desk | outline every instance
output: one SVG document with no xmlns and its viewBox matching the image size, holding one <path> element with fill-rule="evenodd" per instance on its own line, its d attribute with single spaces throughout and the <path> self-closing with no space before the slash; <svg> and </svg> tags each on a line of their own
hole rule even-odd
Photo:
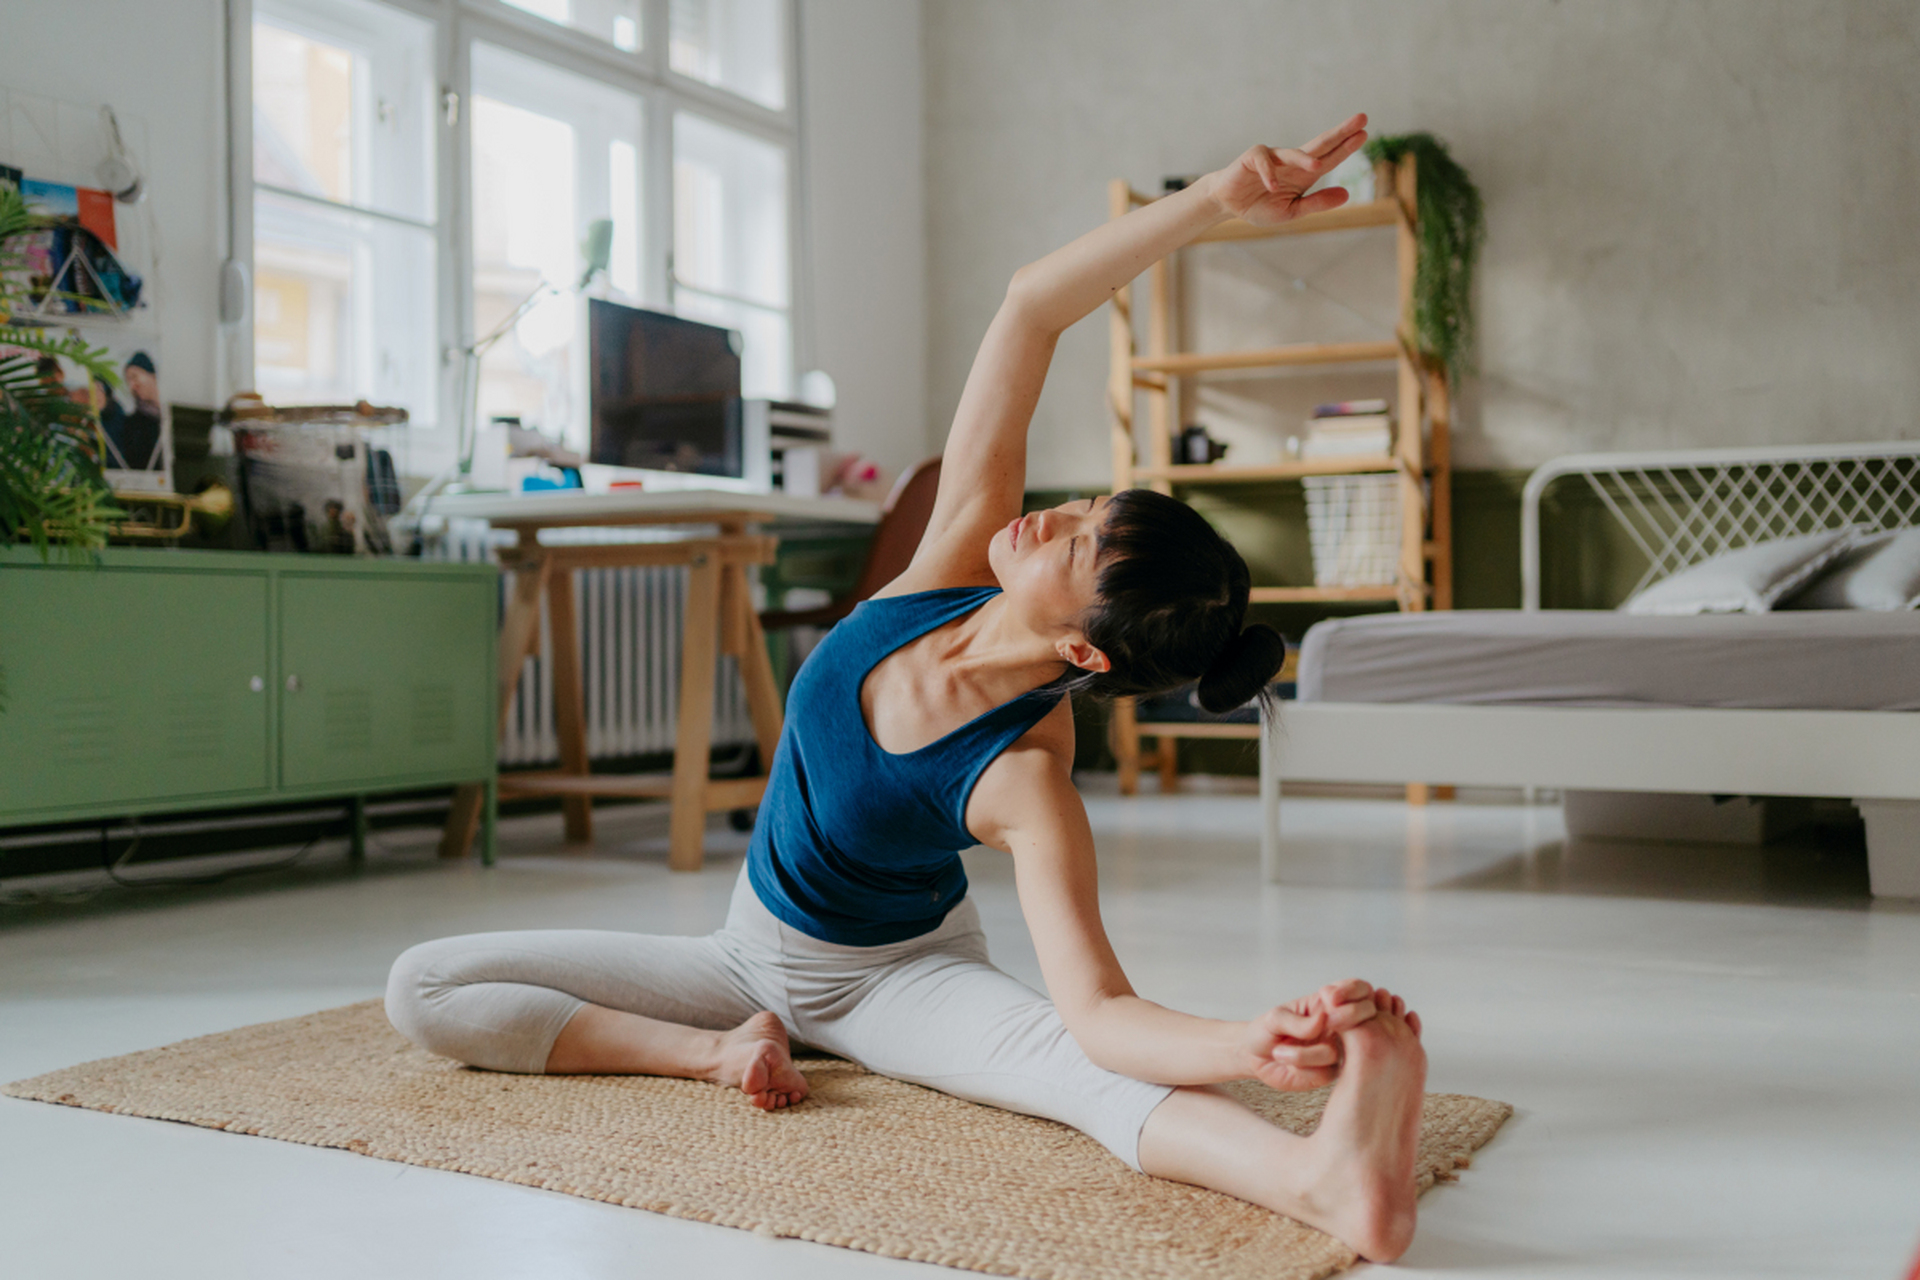
<svg viewBox="0 0 1920 1280">
<path fill-rule="evenodd" d="M 499 712 L 504 725 L 526 657 L 538 642 L 540 600 L 546 596 L 551 634 L 555 721 L 561 756 L 560 769 L 502 775 L 498 784 L 500 795 L 550 795 L 562 798 L 568 842 L 592 841 L 591 803 L 594 796 L 643 796 L 670 800 L 669 864 L 674 870 L 697 870 L 702 866 L 705 819 L 709 812 L 757 805 L 767 778 L 712 779 L 708 773 L 717 654 L 731 654 L 739 664 L 763 769 L 770 766 L 783 723 L 780 699 L 748 583 L 747 566 L 771 563 L 778 540 L 758 527 L 783 522 L 875 524 L 879 506 L 846 498 L 802 498 L 779 494 L 739 494 L 715 490 L 631 491 L 607 493 L 469 494 L 439 498 L 431 509 L 447 517 L 483 519 L 517 534 L 517 542 L 501 552 L 502 566 L 513 576 L 499 644 Z M 684 565 L 689 571 L 683 626 L 674 764 L 671 774 L 591 775 L 588 762 L 572 572 L 575 568 Z M 539 541 L 542 528 L 697 525 L 717 530 L 661 541 L 556 545 Z M 465 856 L 486 805 L 482 788 L 462 786 L 455 798 L 440 847 L 443 857 Z"/>
</svg>

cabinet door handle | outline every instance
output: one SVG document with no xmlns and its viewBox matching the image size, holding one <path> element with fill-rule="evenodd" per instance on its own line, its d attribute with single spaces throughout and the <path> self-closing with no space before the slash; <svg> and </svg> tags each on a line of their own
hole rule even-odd
<svg viewBox="0 0 1920 1280">
<path fill-rule="evenodd" d="M 263 677 L 256 675 L 249 678 L 249 690 L 255 693 L 260 693 L 264 691 L 266 683 Z"/>
<path fill-rule="evenodd" d="M 300 691 L 301 683 L 298 675 L 287 675 L 285 685 L 286 690 L 291 693 Z"/>
</svg>

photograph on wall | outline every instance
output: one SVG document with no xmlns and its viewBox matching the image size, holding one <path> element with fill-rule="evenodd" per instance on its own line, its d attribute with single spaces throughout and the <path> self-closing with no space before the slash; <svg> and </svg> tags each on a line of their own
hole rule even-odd
<svg viewBox="0 0 1920 1280">
<path fill-rule="evenodd" d="M 87 330 L 83 335 L 89 343 L 106 349 L 118 385 L 92 375 L 70 359 L 46 355 L 37 356 L 42 380 L 62 386 L 65 396 L 84 409 L 94 423 L 95 453 L 110 485 L 118 491 L 169 491 L 172 454 L 170 424 L 160 386 L 160 351 L 156 335 Z"/>
</svg>

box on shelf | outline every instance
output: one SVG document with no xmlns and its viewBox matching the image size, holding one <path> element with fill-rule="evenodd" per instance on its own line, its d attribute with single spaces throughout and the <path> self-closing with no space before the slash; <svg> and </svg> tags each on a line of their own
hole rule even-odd
<svg viewBox="0 0 1920 1280">
<path fill-rule="evenodd" d="M 1302 458 L 1362 456 L 1373 457 L 1385 456 L 1391 453 L 1393 441 L 1393 421 L 1390 413 L 1382 413 L 1333 417 L 1319 417 L 1309 420 L 1301 453 Z"/>
<path fill-rule="evenodd" d="M 1399 476 L 1392 472 L 1304 477 L 1309 538 L 1316 586 L 1358 586 L 1391 584 L 1397 581 L 1401 538 L 1401 507 L 1398 494 Z"/>
</svg>

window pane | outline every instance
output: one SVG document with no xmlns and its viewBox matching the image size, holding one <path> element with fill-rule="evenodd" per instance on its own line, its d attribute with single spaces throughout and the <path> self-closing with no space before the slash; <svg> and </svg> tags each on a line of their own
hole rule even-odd
<svg viewBox="0 0 1920 1280">
<path fill-rule="evenodd" d="M 670 0 L 669 60 L 672 70 L 742 96 L 776 110 L 785 106 L 785 0 Z"/>
<path fill-rule="evenodd" d="M 683 317 L 740 331 L 742 338 L 742 395 L 748 398 L 791 399 L 792 368 L 790 320 L 784 312 L 761 308 L 683 288 L 676 293 L 675 312 Z"/>
<path fill-rule="evenodd" d="M 255 390 L 278 403 L 351 403 L 359 399 L 406 408 L 417 425 L 436 422 L 437 326 L 435 320 L 435 238 L 433 232 L 261 191 L 255 196 L 254 301 Z"/>
<path fill-rule="evenodd" d="M 347 51 L 257 22 L 254 31 L 254 163 L 256 180 L 348 202 L 353 198 L 351 127 L 354 57 Z"/>
<path fill-rule="evenodd" d="M 639 288 L 641 103 L 635 96 L 482 43 L 473 46 L 472 191 L 474 294 L 473 333 L 484 340 L 531 294 L 544 294 L 482 357 L 477 422 L 499 415 L 519 416 L 523 425 L 561 437 L 584 451 L 588 436 L 584 303 L 574 289 L 585 269 L 580 248 L 590 222 L 601 217 L 614 220 L 611 286 L 632 296 Z"/>
<path fill-rule="evenodd" d="M 610 215 L 615 229 L 611 249 L 608 272 L 613 288 L 636 299 L 640 294 L 639 223 L 639 195 L 640 185 L 638 148 L 631 143 L 615 140 L 609 146 Z"/>
<path fill-rule="evenodd" d="M 368 0 L 326 0 L 294 6 L 265 0 L 257 5 L 253 33 L 254 181 L 428 222 L 434 219 L 432 24 Z"/>
<path fill-rule="evenodd" d="M 598 38 L 623 51 L 634 51 L 640 47 L 639 0 L 504 0 L 512 7 Z"/>
<path fill-rule="evenodd" d="M 789 298 L 786 154 L 780 147 L 696 116 L 677 114 L 674 129 L 674 277 L 678 284 L 771 307 L 785 308 Z"/>
</svg>

